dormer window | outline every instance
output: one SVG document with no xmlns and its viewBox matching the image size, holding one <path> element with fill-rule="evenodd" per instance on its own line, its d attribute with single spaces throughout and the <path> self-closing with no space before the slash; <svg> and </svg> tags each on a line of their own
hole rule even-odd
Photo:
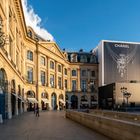
<svg viewBox="0 0 140 140">
<path fill-rule="evenodd" d="M 28 35 L 31 39 L 33 36 L 32 31 L 30 29 L 28 32 Z"/>
<path fill-rule="evenodd" d="M 81 55 L 80 60 L 80 62 L 85 63 L 87 62 L 87 56 L 85 55 Z"/>
<path fill-rule="evenodd" d="M 75 54 L 71 54 L 71 62 L 77 62 L 77 55 Z"/>
<path fill-rule="evenodd" d="M 95 55 L 91 55 L 90 59 L 90 63 L 97 63 L 96 56 Z"/>
</svg>

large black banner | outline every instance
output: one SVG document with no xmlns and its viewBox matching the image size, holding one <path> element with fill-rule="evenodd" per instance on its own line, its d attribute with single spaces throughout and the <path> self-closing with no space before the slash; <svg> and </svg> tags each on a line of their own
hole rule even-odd
<svg viewBox="0 0 140 140">
<path fill-rule="evenodd" d="M 104 84 L 108 84 L 116 82 L 125 82 L 127 81 L 132 82 L 136 82 L 140 81 L 140 44 L 134 44 L 115 42 L 104 42 Z"/>
</svg>

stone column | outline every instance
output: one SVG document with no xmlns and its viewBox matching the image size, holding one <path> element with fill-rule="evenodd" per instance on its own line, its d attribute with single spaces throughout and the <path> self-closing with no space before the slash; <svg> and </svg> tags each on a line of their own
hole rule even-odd
<svg viewBox="0 0 140 140">
<path fill-rule="evenodd" d="M 11 100 L 11 93 L 8 93 L 8 119 L 11 119 L 12 117 L 12 113 Z"/>
<path fill-rule="evenodd" d="M 48 93 L 48 98 L 49 102 L 48 106 L 49 104 L 49 110 L 52 110 L 51 101 L 51 94 Z"/>
<path fill-rule="evenodd" d="M 71 95 L 68 95 L 68 101 L 72 102 L 71 101 Z M 68 103 L 68 109 L 71 109 L 71 103 Z"/>
<path fill-rule="evenodd" d="M 22 104 L 22 100 L 20 100 L 20 114 L 24 113 L 23 112 Z"/>
<path fill-rule="evenodd" d="M 87 72 L 87 91 L 90 92 L 90 69 L 88 69 Z"/>
<path fill-rule="evenodd" d="M 78 99 L 78 109 L 80 109 L 81 97 L 81 95 L 79 94 L 77 95 Z"/>
<path fill-rule="evenodd" d="M 70 90 L 71 92 L 71 69 L 69 67 L 67 70 L 68 77 L 67 86 L 69 87 L 67 87 L 69 92 Z"/>
<path fill-rule="evenodd" d="M 60 109 L 59 104 L 59 93 L 57 96 L 57 105 L 58 105 L 57 109 L 58 111 Z"/>
<path fill-rule="evenodd" d="M 65 84 L 64 71 L 64 65 L 62 63 L 62 90 L 65 90 Z"/>
<path fill-rule="evenodd" d="M 47 61 L 47 78 L 48 76 L 47 81 L 47 86 L 50 87 L 50 58 L 48 56 Z"/>
<path fill-rule="evenodd" d="M 58 70 L 57 61 L 55 61 L 55 87 L 57 90 L 58 86 Z"/>
<path fill-rule="evenodd" d="M 80 91 L 81 91 L 80 82 L 81 82 L 80 79 L 80 69 L 81 68 L 77 69 L 77 78 L 78 76 L 77 83 L 77 87 L 78 85 L 77 90 Z"/>
<path fill-rule="evenodd" d="M 16 108 L 15 112 L 16 110 L 16 115 L 18 115 L 19 114 L 18 109 L 18 98 L 16 93 Z"/>
<path fill-rule="evenodd" d="M 91 106 L 91 97 L 89 93 L 88 95 L 88 102 L 90 108 Z"/>
</svg>

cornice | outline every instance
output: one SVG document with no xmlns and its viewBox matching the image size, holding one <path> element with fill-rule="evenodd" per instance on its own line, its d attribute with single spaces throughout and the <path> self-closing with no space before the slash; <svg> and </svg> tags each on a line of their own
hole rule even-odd
<svg viewBox="0 0 140 140">
<path fill-rule="evenodd" d="M 23 29 L 24 35 L 26 38 L 27 34 L 27 27 L 26 26 L 24 14 L 22 6 L 21 0 L 14 0 L 14 3 L 16 8 L 16 12 L 17 14 Z"/>
</svg>

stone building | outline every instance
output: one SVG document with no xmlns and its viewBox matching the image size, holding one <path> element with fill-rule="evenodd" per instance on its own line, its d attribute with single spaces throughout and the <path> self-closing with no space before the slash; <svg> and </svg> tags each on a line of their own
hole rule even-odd
<svg viewBox="0 0 140 140">
<path fill-rule="evenodd" d="M 97 57 L 91 53 L 85 53 L 81 52 L 75 53 L 68 53 L 60 50 L 57 44 L 53 41 L 45 40 L 40 37 L 34 32 L 32 28 L 26 26 L 23 12 L 22 7 L 21 0 L 1 0 L 0 3 L 0 114 L 3 118 L 8 119 L 12 118 L 12 116 L 20 114 L 26 111 L 30 111 L 34 110 L 35 105 L 38 104 L 41 110 L 47 110 L 62 109 L 66 106 L 65 101 L 67 101 L 67 106 L 75 108 L 73 105 L 73 98 L 78 97 L 78 103 L 77 108 L 80 107 L 81 99 L 83 99 L 83 104 L 90 104 L 94 103 L 95 98 L 91 100 L 93 94 L 97 92 L 98 80 L 98 76 L 97 61 L 93 61 Z M 77 55 L 77 61 L 73 60 L 72 54 Z M 81 54 L 80 61 L 79 60 L 79 54 Z M 96 87 L 92 86 L 95 84 Z M 90 79 L 91 73 L 92 75 Z"/>
<path fill-rule="evenodd" d="M 98 95 L 97 97 L 98 89 L 98 64 L 97 57 L 91 52 L 83 52 L 83 50 L 78 51 L 80 52 L 68 52 L 68 60 L 70 64 L 69 63 L 71 72 L 69 76 L 70 78 L 70 84 L 68 89 L 71 89 L 66 92 L 66 96 L 67 100 L 66 101 L 68 100 L 67 106 L 73 109 L 90 108 L 96 108 L 97 106 Z"/>
</svg>

